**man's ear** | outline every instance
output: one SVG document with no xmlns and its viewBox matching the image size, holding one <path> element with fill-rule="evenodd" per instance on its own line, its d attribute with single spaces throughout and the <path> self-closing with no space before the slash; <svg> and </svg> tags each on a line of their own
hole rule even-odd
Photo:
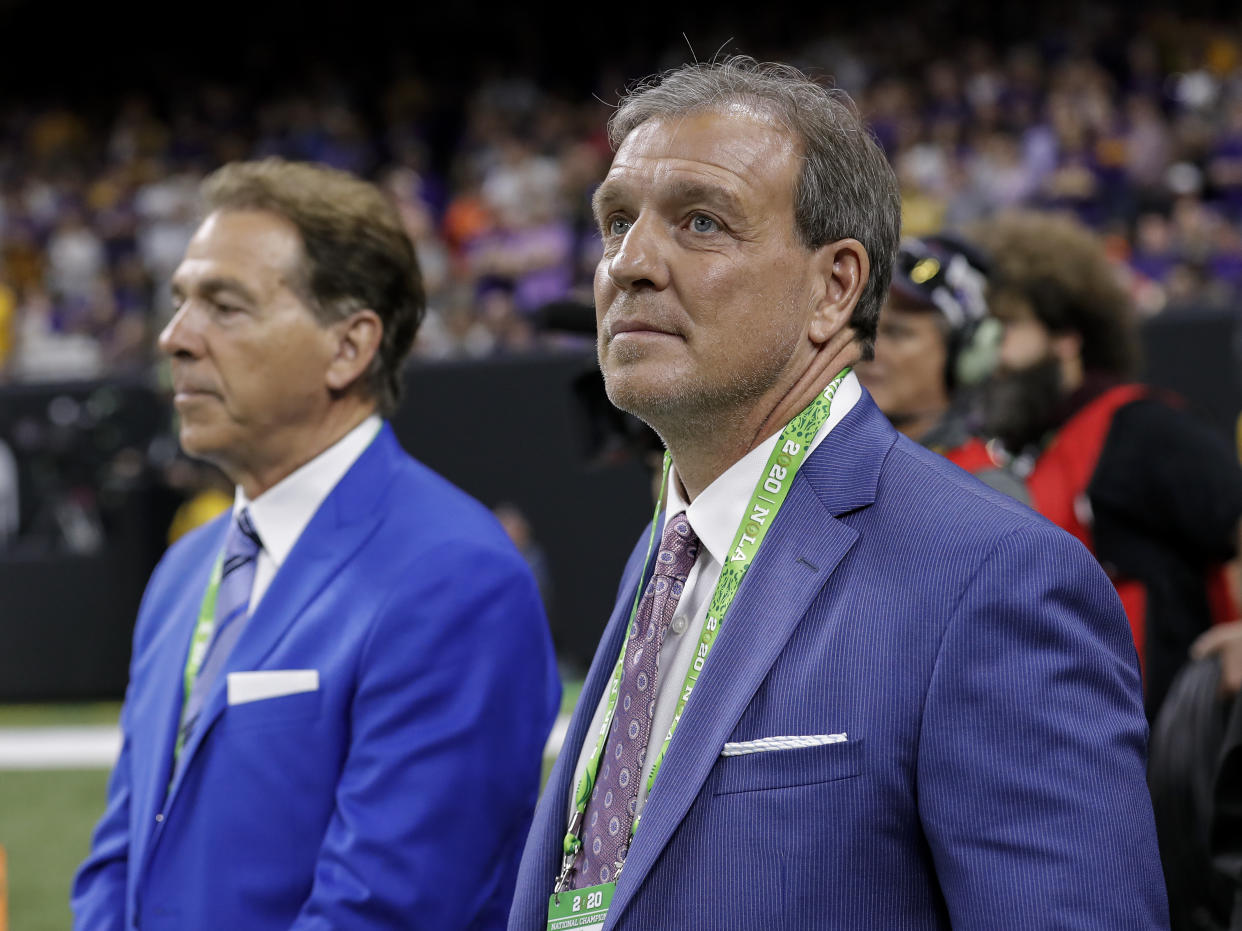
<svg viewBox="0 0 1242 931">
<path fill-rule="evenodd" d="M 329 389 L 336 392 L 342 392 L 350 388 L 367 370 L 379 350 L 383 328 L 382 322 L 377 314 L 369 309 L 363 309 L 332 325 L 331 329 L 336 337 L 335 353 L 326 371 L 326 382 Z"/>
<path fill-rule="evenodd" d="M 851 315 L 870 277 L 870 260 L 865 248 L 856 239 L 848 238 L 826 244 L 816 250 L 814 267 L 816 276 L 812 312 L 808 336 L 817 346 L 826 344 L 838 333 L 849 326 Z"/>
</svg>

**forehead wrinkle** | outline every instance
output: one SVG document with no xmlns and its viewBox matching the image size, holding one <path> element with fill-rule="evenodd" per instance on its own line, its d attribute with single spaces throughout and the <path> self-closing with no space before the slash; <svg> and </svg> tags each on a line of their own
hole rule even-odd
<svg viewBox="0 0 1242 931">
<path fill-rule="evenodd" d="M 219 268 L 221 261 L 205 258 L 187 258 L 176 270 L 170 282 L 170 287 L 173 293 L 183 297 L 187 291 L 192 291 L 209 298 L 222 292 L 231 291 L 252 303 L 259 303 L 263 296 L 253 288 L 245 283 L 242 277 Z M 259 281 L 260 286 L 264 283 Z"/>
<path fill-rule="evenodd" d="M 715 175 L 690 168 L 686 169 L 671 166 L 664 170 L 658 170 L 650 180 L 657 184 L 657 196 L 678 206 L 687 206 L 695 203 L 714 207 L 735 215 L 745 214 L 744 204 L 736 191 L 732 190 L 725 179 L 720 179 Z M 633 196 L 630 184 L 623 180 L 615 180 L 599 187 L 592 199 L 592 208 L 598 220 L 612 206 L 625 204 Z M 685 175 L 704 175 L 702 179 Z"/>
<path fill-rule="evenodd" d="M 253 282 L 250 291 L 257 299 L 263 295 L 253 294 L 256 287 L 269 294 L 282 286 L 298 294 L 305 290 L 308 274 L 305 244 L 296 225 L 281 213 L 267 209 L 221 207 L 212 211 L 200 225 L 187 250 L 185 261 L 205 263 L 219 270 L 212 276 L 209 270 L 204 276 L 241 283 L 245 279 Z"/>
<path fill-rule="evenodd" d="M 771 104 L 761 100 L 728 94 L 680 112 L 654 115 L 643 123 L 635 127 L 635 131 L 650 123 L 666 123 L 672 128 L 674 138 L 687 121 L 701 117 L 714 115 L 728 119 L 739 119 L 763 125 L 786 137 L 791 135 L 790 128 L 777 114 Z"/>
<path fill-rule="evenodd" d="M 794 164 L 795 185 L 804 159 L 799 142 L 790 135 L 783 125 L 761 110 L 740 104 L 735 107 L 711 107 L 673 116 L 653 118 L 637 126 L 621 144 L 605 184 L 620 172 L 637 174 L 645 180 L 679 172 L 703 175 L 728 188 L 728 179 L 735 179 L 747 188 L 761 191 L 771 180 L 767 167 L 775 159 L 788 156 Z M 720 133 L 709 150 L 692 139 L 688 144 L 690 150 L 678 149 L 683 129 L 689 130 L 686 123 L 707 116 L 750 124 L 751 132 Z M 651 151 L 652 137 L 658 139 L 662 131 L 669 135 L 658 143 L 659 151 Z M 649 161 L 657 163 L 655 171 L 644 171 L 640 164 Z M 761 135 L 762 144 L 755 145 L 756 137 Z"/>
<path fill-rule="evenodd" d="M 309 303 L 309 289 L 303 280 L 307 277 L 300 267 L 290 269 L 279 267 L 285 263 L 256 261 L 253 268 L 232 270 L 235 266 L 231 259 L 217 258 L 195 258 L 184 260 L 170 282 L 172 291 L 183 298 L 189 290 L 208 298 L 230 290 L 257 308 L 274 300 L 282 288 L 292 294 L 304 303 Z M 195 265 L 203 267 L 196 271 Z"/>
</svg>

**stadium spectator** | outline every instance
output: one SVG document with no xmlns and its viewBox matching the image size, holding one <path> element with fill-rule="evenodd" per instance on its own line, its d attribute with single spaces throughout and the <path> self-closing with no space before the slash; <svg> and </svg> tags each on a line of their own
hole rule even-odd
<svg viewBox="0 0 1242 931">
<path fill-rule="evenodd" d="M 985 432 L 1000 439 L 1026 483 L 1033 507 L 1088 545 L 1111 576 L 1125 606 L 1145 672 L 1146 707 L 1153 719 L 1195 639 L 1216 621 L 1232 621 L 1236 616 L 1221 567 L 1236 554 L 1242 505 L 1242 472 L 1229 445 L 1167 398 L 1132 381 L 1137 362 L 1137 335 L 1133 306 L 1097 236 L 1067 217 L 1035 212 L 1014 212 L 980 224 L 971 231 L 976 242 L 987 242 L 992 260 L 989 307 L 1004 326 L 997 373 L 987 390 Z"/>
<path fill-rule="evenodd" d="M 890 291 L 879 317 L 873 359 L 857 364 L 858 376 L 881 410 L 898 430 L 996 488 L 1023 502 L 1027 497 L 1021 481 L 996 461 L 976 434 L 969 388 L 984 378 L 991 363 L 985 294 L 987 262 L 977 250 L 953 236 L 940 236 L 904 239 L 897 254 Z"/>
</svg>

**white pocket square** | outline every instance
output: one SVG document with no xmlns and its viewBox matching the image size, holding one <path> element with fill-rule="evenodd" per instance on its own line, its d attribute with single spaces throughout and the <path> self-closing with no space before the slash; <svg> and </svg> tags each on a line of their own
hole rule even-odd
<svg viewBox="0 0 1242 931">
<path fill-rule="evenodd" d="M 810 747 L 847 742 L 847 733 L 797 736 L 776 736 L 749 741 L 725 743 L 721 756 L 737 756 L 762 752 Z"/>
<path fill-rule="evenodd" d="M 314 669 L 299 670 L 264 670 L 236 672 L 227 674 L 227 702 L 230 706 L 289 695 L 319 690 L 319 671 Z"/>
</svg>

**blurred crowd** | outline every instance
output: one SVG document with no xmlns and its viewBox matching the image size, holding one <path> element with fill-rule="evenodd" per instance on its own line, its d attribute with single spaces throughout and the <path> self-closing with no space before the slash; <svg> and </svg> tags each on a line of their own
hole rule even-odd
<svg viewBox="0 0 1242 931">
<path fill-rule="evenodd" d="M 1021 45 L 999 50 L 982 43 L 966 43 L 959 57 L 935 58 L 919 64 L 916 81 L 895 73 L 870 81 L 861 99 L 872 126 L 888 152 L 903 188 L 905 233 L 916 235 L 963 227 L 1007 207 L 1030 206 L 1069 212 L 1107 237 L 1113 257 L 1126 268 L 1139 311 L 1147 315 L 1185 308 L 1221 308 L 1233 305 L 1242 279 L 1242 33 L 1236 26 L 1186 25 L 1170 17 L 1150 19 L 1146 28 L 1091 54 L 1088 30 L 1074 46 Z"/>
<path fill-rule="evenodd" d="M 161 113 L 150 96 L 135 95 L 119 101 L 105 126 L 93 126 L 66 106 L 32 110 L 19 104 L 0 105 L 0 372 L 13 379 L 69 379 L 143 370 L 152 363 L 154 338 L 168 310 L 167 285 L 197 224 L 197 185 L 208 170 L 231 159 L 277 156 L 325 163 L 377 179 L 391 195 L 417 247 L 432 306 L 418 349 L 424 357 L 481 356 L 533 346 L 532 312 L 551 301 L 567 298 L 596 260 L 588 193 L 605 165 L 602 117 L 543 95 L 530 84 L 483 86 L 471 106 L 466 131 L 447 178 L 431 168 L 419 124 L 428 89 L 412 77 L 395 82 L 384 96 L 380 126 L 366 126 L 343 85 L 333 81 L 305 94 L 254 101 L 238 88 L 207 84 L 173 114 Z"/>
<path fill-rule="evenodd" d="M 258 92 L 241 84 L 205 80 L 172 101 L 153 88 L 78 107 L 72 102 L 0 100 L 0 380 L 59 380 L 148 371 L 167 308 L 166 286 L 196 223 L 196 184 L 207 171 L 227 160 L 273 155 L 328 163 L 377 180 L 391 193 L 419 250 L 432 305 L 415 353 L 424 358 L 478 357 L 523 352 L 554 339 L 543 325 L 548 304 L 590 301 L 590 278 L 599 251 L 588 199 L 610 156 L 604 130 L 609 101 L 625 79 L 613 72 L 595 76 L 596 94 L 555 90 L 528 76 L 478 78 L 449 136 L 431 131 L 438 89 L 407 65 L 393 72 L 381 94 L 364 93 L 344 75 L 321 70 L 295 91 Z M 948 44 L 915 22 L 818 33 L 798 49 L 738 49 L 786 59 L 827 77 L 856 98 L 901 178 L 909 234 L 960 227 L 1016 203 L 1069 210 L 1105 236 L 1143 314 L 1232 306 L 1242 282 L 1242 28 L 1237 23 L 1189 22 L 1161 13 L 1123 25 L 1102 7 L 1082 7 L 1073 23 L 1034 30 L 1021 43 L 960 39 Z"/>
</svg>

